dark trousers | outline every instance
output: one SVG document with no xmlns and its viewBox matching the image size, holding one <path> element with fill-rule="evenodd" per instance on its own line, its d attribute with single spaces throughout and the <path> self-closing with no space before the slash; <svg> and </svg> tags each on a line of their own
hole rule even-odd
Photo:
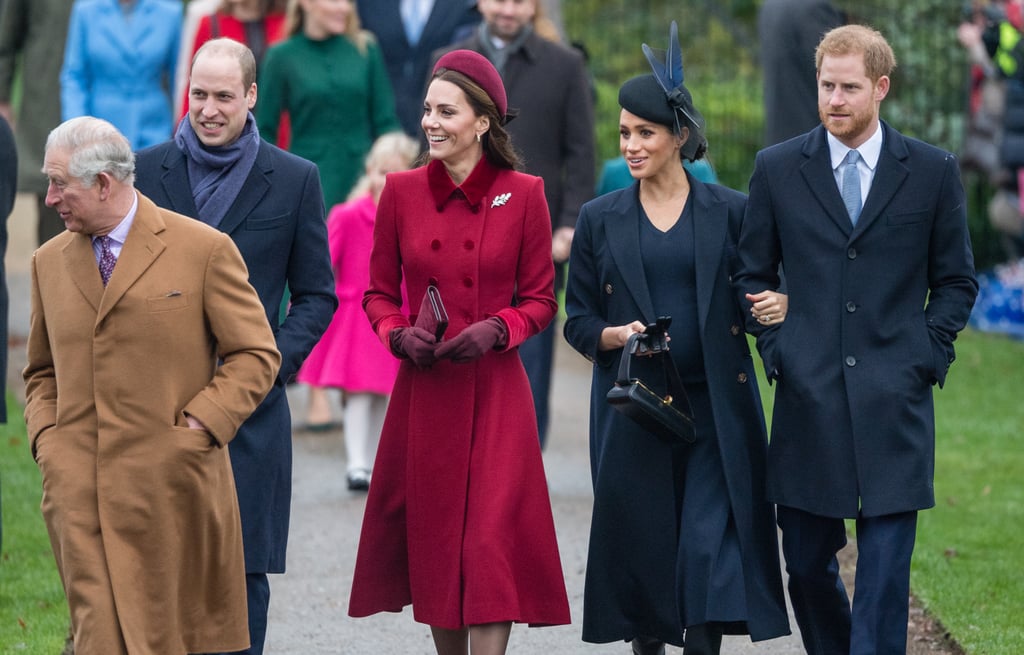
<svg viewBox="0 0 1024 655">
<path fill-rule="evenodd" d="M 556 316 L 543 331 L 528 339 L 519 346 L 519 353 L 529 381 L 536 415 L 539 439 L 541 448 L 545 448 L 550 420 L 549 401 L 553 367 L 554 347 L 558 319 Z M 557 297 L 565 285 L 566 265 L 555 263 L 555 292 Z"/>
<path fill-rule="evenodd" d="M 270 594 L 268 575 L 264 573 L 247 573 L 246 577 L 250 648 L 230 655 L 262 655 L 264 647 L 267 628 Z"/>
<path fill-rule="evenodd" d="M 549 400 L 553 363 L 554 341 L 556 329 L 554 319 L 543 331 L 531 337 L 519 346 L 519 354 L 529 380 L 537 421 L 538 432 L 541 448 L 545 448 L 549 423 Z"/>
<path fill-rule="evenodd" d="M 916 534 L 917 512 L 856 519 L 856 530 L 858 554 L 852 607 L 840 577 L 837 553 L 846 543 L 844 519 L 819 516 L 781 505 L 777 508 L 778 522 L 782 530 L 783 551 L 789 578 L 788 589 L 807 655 L 906 655 L 910 565 Z"/>
</svg>

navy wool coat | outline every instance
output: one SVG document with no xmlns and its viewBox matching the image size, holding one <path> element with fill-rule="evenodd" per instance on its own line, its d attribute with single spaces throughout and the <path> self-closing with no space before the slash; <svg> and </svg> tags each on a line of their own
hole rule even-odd
<svg viewBox="0 0 1024 655">
<path fill-rule="evenodd" d="M 257 290 L 283 359 L 278 378 L 264 401 L 243 425 L 229 447 L 241 511 L 246 567 L 248 573 L 284 573 L 290 509 L 292 460 L 291 418 L 284 385 L 292 378 L 329 323 L 337 303 L 327 241 L 322 192 L 315 165 L 262 141 L 255 162 L 240 194 L 217 228 L 231 236 L 249 268 L 249 282 Z M 186 157 L 173 140 L 136 153 L 136 187 L 158 205 L 194 218 L 198 216 L 189 181 Z M 291 296 L 286 319 L 278 320 L 286 284 Z"/>
<path fill-rule="evenodd" d="M 671 448 L 613 409 L 604 398 L 615 381 L 622 350 L 598 351 L 600 335 L 603 328 L 639 320 L 651 323 L 657 318 L 640 260 L 638 183 L 584 204 L 574 235 L 566 298 L 565 338 L 576 350 L 594 362 L 591 393 L 590 438 L 595 516 L 613 517 L 592 530 L 587 569 L 601 571 L 601 592 L 589 588 L 585 597 L 584 640 L 604 642 L 636 635 L 619 634 L 640 623 L 654 626 L 655 635 L 680 631 L 676 594 L 679 510 L 673 484 Z M 744 329 L 744 320 L 730 284 L 745 196 L 727 188 L 702 183 L 689 176 L 693 206 L 699 322 L 703 357 L 729 497 L 742 552 L 748 615 L 747 627 L 753 641 L 790 633 L 782 589 L 774 510 L 765 497 L 766 432 L 752 360 Z"/>
<path fill-rule="evenodd" d="M 833 173 L 825 130 L 823 126 L 757 154 L 740 244 L 741 269 L 735 278 L 739 295 L 776 284 L 779 264 L 784 268 L 789 301 L 788 315 L 781 325 L 761 330 L 748 318 L 751 331 L 759 332 L 758 346 L 770 379 L 777 383 L 768 469 L 769 495 L 773 502 L 829 517 L 877 516 L 933 507 L 934 423 L 932 384 L 942 385 L 954 356 L 953 341 L 968 319 L 977 290 L 958 164 L 954 156 L 922 142 L 903 136 L 883 122 L 883 143 L 874 178 L 855 229 L 850 222 Z"/>
</svg>

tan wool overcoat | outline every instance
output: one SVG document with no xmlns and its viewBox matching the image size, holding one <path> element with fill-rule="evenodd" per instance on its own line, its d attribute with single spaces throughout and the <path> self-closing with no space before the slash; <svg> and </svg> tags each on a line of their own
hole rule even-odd
<svg viewBox="0 0 1024 655">
<path fill-rule="evenodd" d="M 245 574 L 237 499 L 226 444 L 271 388 L 281 361 L 272 332 L 240 254 L 229 237 L 197 221 L 159 208 L 140 194 L 138 209 L 107 288 L 102 285 L 89 235 L 65 232 L 40 247 L 32 263 L 32 311 L 28 348 L 26 421 L 32 450 L 43 476 L 42 509 L 69 605 L 77 655 L 178 655 L 241 650 L 248 644 Z M 210 432 L 187 428 L 186 413 L 201 421 Z"/>
</svg>

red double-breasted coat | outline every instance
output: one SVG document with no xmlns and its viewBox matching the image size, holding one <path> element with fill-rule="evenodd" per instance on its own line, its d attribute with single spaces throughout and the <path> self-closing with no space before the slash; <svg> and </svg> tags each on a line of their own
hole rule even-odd
<svg viewBox="0 0 1024 655">
<path fill-rule="evenodd" d="M 425 371 L 403 360 L 386 417 L 366 507 L 349 608 L 352 617 L 398 610 L 411 603 L 415 620 L 447 629 L 508 620 L 539 625 L 569 623 L 569 613 L 528 382 L 516 349 L 525 339 L 541 331 L 555 315 L 549 217 L 541 178 L 495 168 L 483 160 L 457 189 L 440 163 L 389 175 L 378 208 L 370 266 L 371 280 L 363 305 L 375 330 L 386 344 L 391 330 L 415 320 L 401 312 L 401 283 L 404 277 L 411 305 L 416 310 L 429 283 L 438 286 L 450 319 L 445 339 L 450 339 L 474 322 L 498 315 L 508 327 L 507 344 L 466 365 L 441 360 Z"/>
</svg>

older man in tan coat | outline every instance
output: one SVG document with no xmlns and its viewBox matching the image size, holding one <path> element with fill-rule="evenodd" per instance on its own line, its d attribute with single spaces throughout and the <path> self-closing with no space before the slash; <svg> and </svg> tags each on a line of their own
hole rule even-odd
<svg viewBox="0 0 1024 655">
<path fill-rule="evenodd" d="M 43 478 L 42 509 L 69 604 L 76 655 L 175 655 L 240 650 L 248 645 L 245 578 L 239 514 L 226 444 L 273 385 L 280 362 L 271 329 L 240 255 L 229 237 L 199 222 L 159 208 L 133 189 L 134 158 L 127 140 L 107 122 L 85 116 L 62 124 L 49 135 L 43 169 L 49 179 L 47 203 L 58 211 L 68 230 L 39 247 L 32 264 L 32 315 L 28 347 L 26 420 L 31 446 Z"/>
</svg>

